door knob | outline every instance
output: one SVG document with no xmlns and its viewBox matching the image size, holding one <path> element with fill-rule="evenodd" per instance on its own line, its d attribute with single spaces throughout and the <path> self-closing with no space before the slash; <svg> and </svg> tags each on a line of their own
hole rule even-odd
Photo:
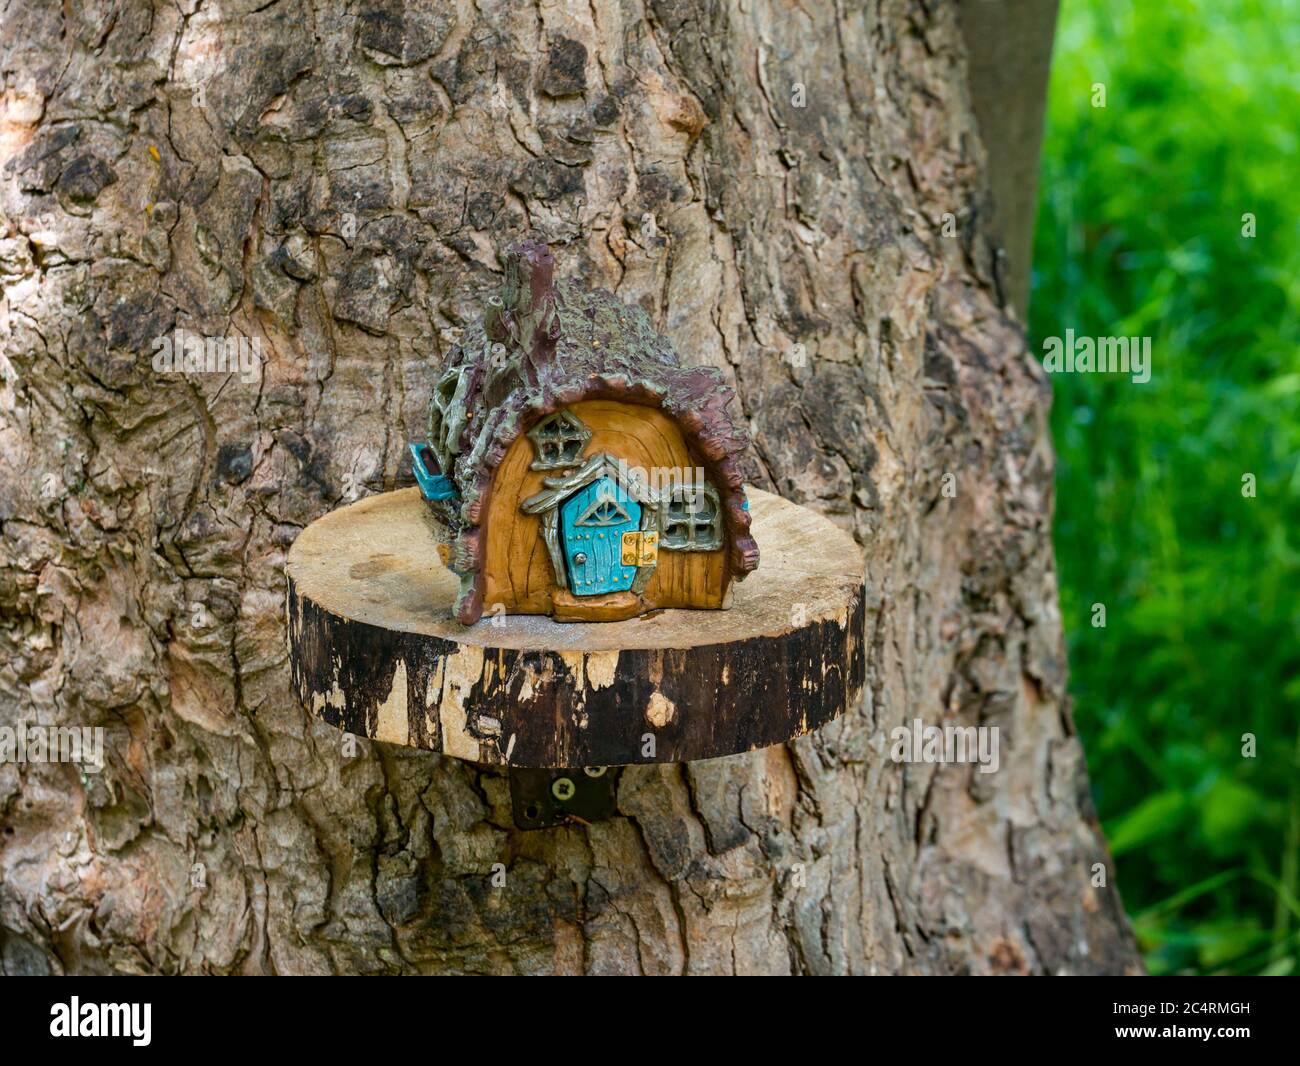
<svg viewBox="0 0 1300 1066">
<path fill-rule="evenodd" d="M 577 552 L 573 558 L 573 562 L 577 565 L 584 565 L 587 561 L 587 556 L 585 552 Z"/>
</svg>

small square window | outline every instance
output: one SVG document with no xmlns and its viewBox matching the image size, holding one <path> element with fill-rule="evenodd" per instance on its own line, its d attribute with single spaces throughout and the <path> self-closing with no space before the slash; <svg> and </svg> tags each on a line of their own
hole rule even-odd
<svg viewBox="0 0 1300 1066">
<path fill-rule="evenodd" d="M 528 432 L 529 438 L 533 441 L 537 457 L 530 467 L 535 470 L 558 469 L 576 466 L 581 462 L 582 453 L 591 437 L 591 431 L 571 412 L 565 410 L 546 417 Z"/>
<path fill-rule="evenodd" d="M 703 483 L 696 485 L 675 485 L 670 488 L 666 503 L 660 513 L 661 536 L 660 546 L 668 550 L 691 551 L 710 551 L 722 547 L 722 512 L 718 494 L 712 486 Z"/>
</svg>

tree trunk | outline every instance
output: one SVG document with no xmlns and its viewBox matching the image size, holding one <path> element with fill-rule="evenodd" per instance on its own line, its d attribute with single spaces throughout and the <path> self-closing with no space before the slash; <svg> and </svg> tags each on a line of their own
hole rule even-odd
<svg viewBox="0 0 1300 1066">
<path fill-rule="evenodd" d="M 1069 711 L 1050 531 L 1053 459 L 1047 434 L 1048 386 L 999 296 L 983 220 L 986 162 L 968 98 L 961 33 L 952 5 L 924 2 L 855 5 L 599 0 L 588 6 L 305 0 L 59 5 L 18 0 L 3 14 L 0 469 L 0 694 L 4 721 L 104 728 L 104 771 L 50 763 L 0 764 L 0 944 L 5 972 L 1113 972 L 1138 965 L 1114 884 L 1097 888 L 1094 864 L 1107 864 Z M 309 716 L 292 698 L 284 633 L 284 552 L 304 525 L 349 499 L 411 483 L 406 442 L 420 438 L 436 355 L 497 284 L 498 250 L 527 233 L 552 243 L 561 274 L 579 274 L 645 306 L 684 356 L 728 373 L 755 432 L 754 484 L 820 510 L 856 533 L 867 555 L 867 697 L 859 711 L 805 739 L 745 756 L 624 771 L 616 818 L 584 828 L 513 830 L 505 777 L 447 757 L 348 738 Z M 914 721 L 1000 728 L 1001 769 L 890 760 L 890 731 Z M 178 328 L 258 360 L 176 373 L 159 354 Z"/>
<path fill-rule="evenodd" d="M 959 5 L 960 20 L 969 57 L 968 81 L 973 109 L 987 157 L 986 184 L 989 192 L 981 225 L 998 250 L 994 270 L 1000 292 L 1005 294 L 1023 322 L 1027 319 L 1033 229 L 1047 85 L 1058 0 L 969 0 Z"/>
</svg>

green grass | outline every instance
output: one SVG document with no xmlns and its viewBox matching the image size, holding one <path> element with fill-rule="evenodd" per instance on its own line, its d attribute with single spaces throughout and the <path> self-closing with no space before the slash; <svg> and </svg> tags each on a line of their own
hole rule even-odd
<svg viewBox="0 0 1300 1066">
<path fill-rule="evenodd" d="M 1053 428 L 1059 456 L 1056 535 L 1076 719 L 1085 742 L 1096 801 L 1116 862 L 1117 881 L 1152 973 L 1300 973 L 1300 265 L 1300 61 L 1300 0 L 1063 0 L 1053 67 L 1036 236 L 1030 336 L 1036 354 L 1046 336 L 1151 336 L 1153 377 L 1146 385 L 1118 376 L 1056 375 Z M 1106 628 L 1091 625 L 1095 603 L 1106 605 Z M 1106 107 L 1092 107 L 1094 83 L 1105 84 Z M 1255 735 L 1255 758 L 1243 757 L 1243 734 Z M 1245 214 L 1255 216 L 1255 237 L 1242 236 Z M 1242 495 L 1246 474 L 1255 476 L 1256 496 Z"/>
</svg>

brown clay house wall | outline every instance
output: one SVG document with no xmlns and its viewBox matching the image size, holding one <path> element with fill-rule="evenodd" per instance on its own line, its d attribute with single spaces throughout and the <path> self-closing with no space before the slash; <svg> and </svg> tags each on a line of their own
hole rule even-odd
<svg viewBox="0 0 1300 1066">
<path fill-rule="evenodd" d="M 508 613 L 551 613 L 556 578 L 541 532 L 541 518 L 521 512 L 520 502 L 545 488 L 543 479 L 557 472 L 530 469 L 536 453 L 526 433 L 516 437 L 496 472 L 487 505 L 483 611 L 490 615 L 500 603 Z M 589 457 L 604 452 L 644 470 L 694 468 L 707 466 L 691 449 L 676 422 L 661 411 L 649 406 L 602 399 L 575 402 L 568 407 L 593 433 L 584 453 Z M 727 584 L 728 551 L 688 552 L 659 550 L 656 568 L 641 595 L 646 607 L 719 607 Z M 612 597 L 589 597 L 593 608 Z"/>
</svg>

